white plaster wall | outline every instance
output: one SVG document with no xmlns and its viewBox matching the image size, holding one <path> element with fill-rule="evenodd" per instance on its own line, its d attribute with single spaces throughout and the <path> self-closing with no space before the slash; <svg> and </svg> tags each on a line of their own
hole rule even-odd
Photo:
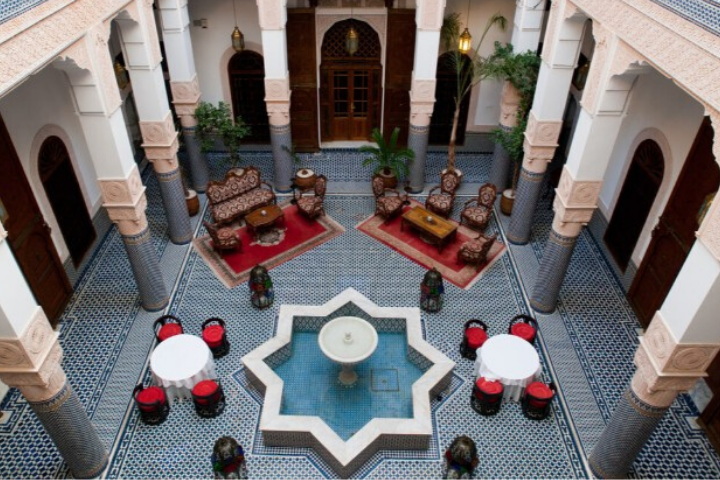
<svg viewBox="0 0 720 480">
<path fill-rule="evenodd" d="M 235 25 L 232 2 L 225 0 L 189 0 L 188 5 L 190 20 L 190 31 L 195 63 L 203 100 L 216 103 L 221 100 L 231 104 L 229 89 L 227 85 L 227 63 L 234 52 L 231 47 L 231 41 L 230 37 Z M 246 49 L 255 51 L 262 54 L 261 37 L 256 0 L 235 0 L 237 13 L 238 26 L 244 35 Z M 193 26 L 193 20 L 207 19 L 207 28 Z"/>
<path fill-rule="evenodd" d="M 691 148 L 704 116 L 704 109 L 699 103 L 669 80 L 654 71 L 639 76 L 632 90 L 626 117 L 623 121 L 604 180 L 599 200 L 599 207 L 604 216 L 609 220 L 615 207 L 634 153 L 635 146 L 643 139 L 656 137 L 661 148 L 670 154 L 665 154 L 665 169 L 662 183 L 631 258 L 636 265 L 640 264 L 651 239 L 651 233 L 666 205 L 673 188 Z"/>
<path fill-rule="evenodd" d="M 52 67 L 47 67 L 34 76 L 30 76 L 26 82 L 0 100 L 0 110 L 17 153 L 45 220 L 51 228 L 51 237 L 62 261 L 69 257 L 69 253 L 39 177 L 37 159 L 32 157 L 31 151 L 37 135 L 43 128 L 54 125 L 61 128 L 69 137 L 71 144 L 67 145 L 86 205 L 92 218 L 101 206 L 101 197 L 96 174 L 75 109 L 69 84 L 64 73 Z"/>
</svg>

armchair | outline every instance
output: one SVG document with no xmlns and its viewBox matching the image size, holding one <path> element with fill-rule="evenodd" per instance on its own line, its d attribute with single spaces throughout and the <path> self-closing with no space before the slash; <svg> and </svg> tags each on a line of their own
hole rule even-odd
<svg viewBox="0 0 720 480">
<path fill-rule="evenodd" d="M 293 198 L 292 202 L 297 205 L 298 210 L 310 219 L 314 219 L 320 215 L 325 215 L 324 206 L 324 198 L 327 187 L 327 178 L 323 175 L 316 177 L 314 188 L 311 193 L 304 195 L 302 188 L 295 186 L 293 188 Z"/>
<path fill-rule="evenodd" d="M 486 183 L 479 188 L 478 197 L 465 202 L 460 216 L 462 224 L 481 232 L 485 230 L 490 220 L 493 207 L 497 194 L 496 187 L 490 183 Z M 474 202 L 476 206 L 471 206 Z"/>
<path fill-rule="evenodd" d="M 430 191 L 425 204 L 426 209 L 435 213 L 443 217 L 448 218 L 452 212 L 455 195 L 455 190 L 459 187 L 460 180 L 457 174 L 451 171 L 448 171 L 441 175 L 441 184 L 432 188 Z M 439 193 L 432 193 L 439 189 Z"/>
<path fill-rule="evenodd" d="M 477 238 L 466 241 L 459 249 L 457 255 L 457 263 L 464 262 L 468 264 L 475 264 L 477 268 L 486 263 L 488 254 L 497 237 L 497 233 L 490 237 L 480 234 Z"/>
<path fill-rule="evenodd" d="M 216 224 L 212 224 L 206 221 L 202 221 L 205 227 L 212 240 L 213 248 L 220 253 L 224 251 L 238 249 L 242 252 L 242 245 L 240 237 L 236 231 L 233 228 L 225 226 L 219 226 Z"/>
<path fill-rule="evenodd" d="M 372 187 L 376 202 L 376 207 L 375 214 L 384 217 L 386 222 L 402 212 L 402 207 L 409 203 L 407 194 L 400 194 L 396 189 L 385 188 L 383 178 L 376 174 L 372 179 Z"/>
</svg>

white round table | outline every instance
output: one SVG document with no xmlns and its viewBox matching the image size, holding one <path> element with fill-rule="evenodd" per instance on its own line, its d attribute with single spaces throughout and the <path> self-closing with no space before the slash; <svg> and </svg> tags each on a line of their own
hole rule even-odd
<svg viewBox="0 0 720 480">
<path fill-rule="evenodd" d="M 502 334 L 491 337 L 477 351 L 477 356 L 473 373 L 475 378 L 482 377 L 493 380 L 498 380 L 504 385 L 504 400 L 519 401 L 526 386 L 538 378 L 541 372 L 539 357 L 533 345 L 514 335 Z"/>
<path fill-rule="evenodd" d="M 216 378 L 215 369 L 212 352 L 202 339 L 194 335 L 180 334 L 169 338 L 157 345 L 151 356 L 150 365 L 155 383 L 165 389 L 170 403 L 177 398 L 192 398 L 192 389 L 199 381 Z"/>
</svg>

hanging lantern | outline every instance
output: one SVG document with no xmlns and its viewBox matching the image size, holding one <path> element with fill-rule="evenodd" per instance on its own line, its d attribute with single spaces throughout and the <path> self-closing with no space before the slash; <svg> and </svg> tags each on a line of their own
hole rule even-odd
<svg viewBox="0 0 720 480">
<path fill-rule="evenodd" d="M 467 54 L 472 48 L 472 37 L 467 27 L 465 29 L 459 38 L 459 43 L 458 50 L 463 54 Z"/>
<path fill-rule="evenodd" d="M 420 307 L 427 312 L 436 312 L 440 311 L 443 305 L 444 290 L 443 279 L 439 271 L 434 268 L 427 272 L 421 284 Z"/>
<path fill-rule="evenodd" d="M 245 47 L 244 36 L 236 25 L 231 35 L 232 45 L 233 49 L 237 52 L 242 52 Z"/>
<path fill-rule="evenodd" d="M 349 55 L 352 56 L 357 52 L 359 43 L 359 37 L 357 32 L 354 27 L 351 26 L 349 30 L 346 35 L 345 44 L 345 48 Z"/>
<path fill-rule="evenodd" d="M 250 271 L 249 285 L 251 297 L 251 302 L 253 306 L 259 309 L 263 309 L 272 305 L 274 298 L 274 293 L 273 284 L 266 268 L 261 265 L 257 265 Z"/>
</svg>

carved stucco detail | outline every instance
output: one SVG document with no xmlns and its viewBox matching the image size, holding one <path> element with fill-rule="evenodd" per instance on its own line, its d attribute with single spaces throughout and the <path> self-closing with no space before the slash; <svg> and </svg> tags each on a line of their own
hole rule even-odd
<svg viewBox="0 0 720 480">
<path fill-rule="evenodd" d="M 259 22 L 262 30 L 279 30 L 284 28 L 285 24 L 285 0 L 257 0 L 259 15 Z"/>
<path fill-rule="evenodd" d="M 94 69 L 87 50 L 87 43 L 81 39 L 71 45 L 60 54 L 59 58 L 63 60 L 71 60 L 79 68 L 87 70 L 92 73 Z"/>
<path fill-rule="evenodd" d="M 0 338 L 0 372 L 20 369 L 25 370 L 39 367 L 52 345 L 57 340 L 58 334 L 53 331 L 47 318 L 42 308 L 38 306 L 24 331 L 18 338 Z"/>
<path fill-rule="evenodd" d="M 611 62 L 609 76 L 611 77 L 615 75 L 621 75 L 625 73 L 635 64 L 639 65 L 647 63 L 647 59 L 642 56 L 634 49 L 619 39 Z"/>
<path fill-rule="evenodd" d="M 170 82 L 171 91 L 173 99 L 173 103 L 178 104 L 194 104 L 198 102 L 201 96 L 198 78 L 195 74 L 190 81 L 183 82 L 175 81 Z"/>
<path fill-rule="evenodd" d="M 432 79 L 413 79 L 412 82 L 411 93 L 413 101 L 420 102 L 428 102 L 435 103 L 436 80 Z"/>
<path fill-rule="evenodd" d="M 287 78 L 275 79 L 265 79 L 265 101 L 282 101 L 287 102 L 290 98 L 289 82 Z"/>
<path fill-rule="evenodd" d="M 110 22 L 102 22 L 91 29 L 88 33 L 86 38 L 90 45 L 90 49 L 95 60 L 100 83 L 105 102 L 105 113 L 109 114 L 113 112 L 120 106 L 122 102 L 118 88 L 111 58 L 107 43 L 110 35 Z"/>
<path fill-rule="evenodd" d="M 529 115 L 528 122 L 524 136 L 531 146 L 536 147 L 557 147 L 557 143 L 562 125 L 562 121 L 558 120 L 548 120 L 542 121 L 536 118 L 532 110 Z"/>
<path fill-rule="evenodd" d="M 412 87 L 410 93 L 410 124 L 420 127 L 429 126 L 434 107 L 435 101 L 436 80 L 422 79 L 412 80 Z"/>
<path fill-rule="evenodd" d="M 143 139 L 143 147 L 150 146 L 162 146 L 166 147 L 172 144 L 177 135 L 170 111 L 168 110 L 165 118 L 160 121 L 140 121 L 140 128 Z"/>
<path fill-rule="evenodd" d="M 597 204 L 598 199 L 602 184 L 602 181 L 583 181 L 575 180 L 566 165 L 563 169 L 557 190 L 557 197 L 567 206 L 573 208 L 594 208 Z"/>
<path fill-rule="evenodd" d="M 51 398 L 62 388 L 66 381 L 66 377 L 64 372 L 61 367 L 61 363 L 63 352 L 57 339 L 52 343 L 49 351 L 43 360 L 41 365 L 36 368 L 23 371 L 0 371 L 0 379 L 7 384 L 11 386 L 18 387 L 25 398 L 30 401 L 40 401 Z"/>
<path fill-rule="evenodd" d="M 272 102 L 266 102 L 266 106 L 270 124 L 274 126 L 282 126 L 290 124 L 290 101 L 274 101 Z"/>
<path fill-rule="evenodd" d="M 553 159 L 556 147 L 557 146 L 537 146 L 531 145 L 526 136 L 523 144 L 524 154 L 522 167 L 526 170 L 533 173 L 542 173 L 546 171 L 548 163 Z"/>
<path fill-rule="evenodd" d="M 445 4 L 445 0 L 424 0 L 419 6 L 420 11 L 418 17 L 418 29 L 423 30 L 439 30 L 442 26 Z"/>
<path fill-rule="evenodd" d="M 100 186 L 103 200 L 105 204 L 123 205 L 136 203 L 137 199 L 143 194 L 144 190 L 137 166 L 133 166 L 126 179 L 99 179 Z"/>
<path fill-rule="evenodd" d="M 600 24 L 593 24 L 592 34 L 595 40 L 595 45 L 590 69 L 582 96 L 581 103 L 582 107 L 591 114 L 596 114 L 598 99 L 601 94 L 601 86 L 603 82 L 610 45 L 612 38 L 612 33 Z"/>
<path fill-rule="evenodd" d="M 519 92 L 516 87 L 506 80 L 503 86 L 500 108 L 501 106 L 500 124 L 511 129 L 517 125 L 517 115 L 521 98 Z"/>
<path fill-rule="evenodd" d="M 137 167 L 135 165 L 126 179 L 101 178 L 99 182 L 105 207 L 111 220 L 116 224 L 121 234 L 126 235 L 134 235 L 143 231 L 147 226 L 147 220 L 145 212 L 147 201 L 145 194 L 145 188 L 142 184 Z"/>
</svg>

